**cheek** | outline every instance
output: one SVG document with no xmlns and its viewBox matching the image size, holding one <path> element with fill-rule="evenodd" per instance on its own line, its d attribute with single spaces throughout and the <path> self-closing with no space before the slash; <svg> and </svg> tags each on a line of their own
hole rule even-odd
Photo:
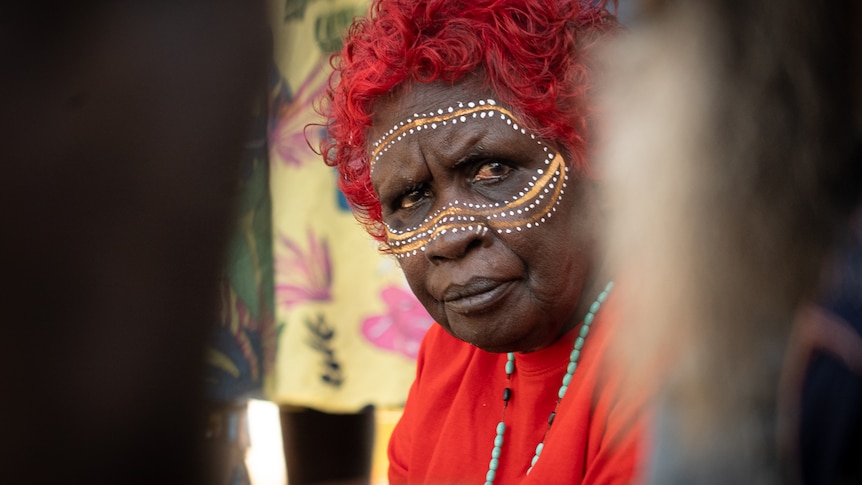
<svg viewBox="0 0 862 485">
<path fill-rule="evenodd" d="M 577 290 L 581 281 L 589 271 L 595 248 L 596 227 L 591 212 L 588 202 L 575 193 L 561 201 L 553 215 L 545 224 L 525 230 L 517 234 L 499 235 L 501 240 L 524 261 L 527 269 L 527 276 L 537 297 L 542 300 L 553 299 Z"/>
<path fill-rule="evenodd" d="M 449 326 L 448 319 L 443 303 L 437 300 L 429 293 L 428 286 L 428 276 L 430 268 L 430 264 L 423 254 L 400 259 L 401 267 L 410 288 L 413 293 L 435 322 L 448 330 Z"/>
<path fill-rule="evenodd" d="M 526 233 L 550 223 L 556 213 L 561 202 L 565 201 L 564 193 L 567 186 L 568 178 L 564 160 L 560 155 L 548 153 L 544 167 L 536 170 L 536 174 L 518 194 L 498 212 L 491 213 L 488 222 L 490 228 L 498 234 L 504 237 Z"/>
<path fill-rule="evenodd" d="M 428 264 L 424 255 L 401 258 L 399 262 L 408 284 L 415 295 L 426 308 L 430 311 L 429 304 L 434 301 L 428 292 L 427 285 L 426 276 L 428 272 Z"/>
<path fill-rule="evenodd" d="M 537 290 L 541 288 L 556 288 L 564 273 L 568 272 L 567 254 L 560 249 L 565 247 L 559 231 L 555 231 L 553 225 L 546 226 L 529 230 L 517 235 L 510 235 L 501 237 L 507 247 L 519 257 L 526 270 L 526 277 L 531 287 Z"/>
</svg>

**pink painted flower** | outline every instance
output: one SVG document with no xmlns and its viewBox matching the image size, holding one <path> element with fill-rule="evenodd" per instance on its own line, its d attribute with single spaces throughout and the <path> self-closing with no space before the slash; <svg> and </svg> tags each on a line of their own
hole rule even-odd
<svg viewBox="0 0 862 485">
<path fill-rule="evenodd" d="M 280 244 L 287 252 L 282 255 L 276 255 L 276 278 L 275 293 L 278 303 L 289 307 L 308 301 L 331 301 L 332 271 L 327 241 L 318 239 L 313 232 L 309 230 L 306 251 L 298 243 L 284 236 L 280 236 Z"/>
<path fill-rule="evenodd" d="M 318 162 L 319 156 L 314 152 L 325 133 L 320 115 L 314 110 L 314 103 L 322 97 L 327 86 L 328 76 L 328 64 L 324 55 L 299 86 L 289 104 L 275 107 L 277 115 L 270 136 L 270 142 L 281 161 L 287 165 L 298 167 L 310 161 Z"/>
<path fill-rule="evenodd" d="M 424 308 L 410 292 L 396 286 L 389 286 L 382 290 L 381 297 L 387 308 L 387 313 L 367 318 L 362 325 L 362 332 L 366 339 L 377 347 L 398 352 L 411 359 L 416 359 L 422 338 L 429 327 L 433 324 L 433 320 Z"/>
</svg>

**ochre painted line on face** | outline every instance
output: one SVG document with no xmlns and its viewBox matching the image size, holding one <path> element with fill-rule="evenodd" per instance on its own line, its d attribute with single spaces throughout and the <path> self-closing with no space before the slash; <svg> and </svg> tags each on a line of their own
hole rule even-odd
<svg viewBox="0 0 862 485">
<path fill-rule="evenodd" d="M 567 179 L 565 162 L 559 154 L 549 154 L 545 167 L 537 170 L 537 175 L 530 184 L 513 197 L 511 202 L 500 204 L 474 204 L 455 201 L 422 222 L 419 226 L 402 231 L 392 230 L 387 224 L 388 244 L 390 252 L 399 257 L 414 255 L 425 250 L 427 244 L 449 232 L 455 233 L 460 231 L 475 232 L 483 235 L 489 228 L 501 234 L 516 232 L 537 227 L 551 217 L 563 195 Z"/>
<path fill-rule="evenodd" d="M 372 171 L 382 152 L 387 151 L 390 146 L 408 136 L 420 132 L 424 129 L 434 129 L 451 124 L 464 123 L 473 119 L 491 119 L 499 115 L 501 119 L 508 119 L 515 124 L 515 129 L 519 129 L 517 119 L 508 109 L 497 106 L 493 98 L 476 102 L 458 103 L 457 107 L 440 108 L 427 114 L 416 114 L 412 117 L 395 125 L 382 137 L 372 145 L 370 162 Z"/>
</svg>

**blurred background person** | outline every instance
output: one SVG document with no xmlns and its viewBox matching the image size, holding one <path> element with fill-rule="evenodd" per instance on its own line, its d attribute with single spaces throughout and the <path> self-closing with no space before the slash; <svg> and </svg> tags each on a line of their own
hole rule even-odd
<svg viewBox="0 0 862 485">
<path fill-rule="evenodd" d="M 851 212 L 858 206 L 862 177 L 858 149 L 862 124 L 860 10 L 857 2 L 841 1 L 822 5 L 793 0 L 778 5 L 767 1 L 736 2 L 702 0 L 689 2 L 643 1 L 630 32 L 606 58 L 610 72 L 603 106 L 605 143 L 601 150 L 607 177 L 606 205 L 611 209 L 610 241 L 613 258 L 632 278 L 625 313 L 635 318 L 620 354 L 636 373 L 656 355 L 667 365 L 653 440 L 649 480 L 659 484 L 790 483 L 800 479 L 798 461 L 821 460 L 808 446 L 828 442 L 848 451 L 838 440 L 823 440 L 805 424 L 805 413 L 842 407 L 842 393 L 806 382 L 805 400 L 823 399 L 830 405 L 803 406 L 803 429 L 802 457 L 784 453 L 787 436 L 797 436 L 799 421 L 791 419 L 791 433 L 781 432 L 782 399 L 778 389 L 790 363 L 800 364 L 789 345 L 795 322 L 811 300 L 826 306 L 837 294 L 821 286 L 821 272 L 834 270 L 829 254 L 840 255 Z M 817 419 L 832 428 L 856 427 L 857 411 Z M 829 457 L 837 462 L 824 465 L 840 475 L 841 452 Z"/>
<path fill-rule="evenodd" d="M 785 370 L 782 375 L 780 435 L 783 453 L 805 485 L 862 483 L 862 355 L 862 210 L 857 210 L 825 260 L 820 285 L 801 309 L 791 332 Z M 862 155 L 862 143 L 856 155 Z"/>
</svg>

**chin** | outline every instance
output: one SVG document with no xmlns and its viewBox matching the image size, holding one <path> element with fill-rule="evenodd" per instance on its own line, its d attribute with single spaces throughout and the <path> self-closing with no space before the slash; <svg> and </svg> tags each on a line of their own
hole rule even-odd
<svg viewBox="0 0 862 485">
<path fill-rule="evenodd" d="M 519 328 L 499 327 L 480 322 L 473 322 L 469 323 L 455 322 L 454 327 L 450 324 L 442 326 L 454 337 L 487 352 L 495 353 L 514 352 L 529 352 L 538 350 L 551 344 L 554 340 L 539 338 L 542 332 L 537 332 L 535 328 Z"/>
<path fill-rule="evenodd" d="M 460 339 L 486 352 L 493 353 L 522 352 L 517 342 L 512 342 L 500 341 L 496 339 L 492 341 L 488 340 L 481 342 L 471 341 Z"/>
</svg>

